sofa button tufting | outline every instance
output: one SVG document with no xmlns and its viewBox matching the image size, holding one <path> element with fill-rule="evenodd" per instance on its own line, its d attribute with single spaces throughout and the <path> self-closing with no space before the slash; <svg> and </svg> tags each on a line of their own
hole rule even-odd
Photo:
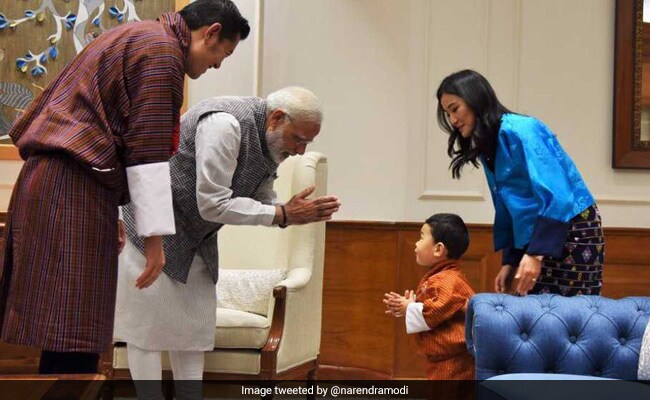
<svg viewBox="0 0 650 400">
<path fill-rule="evenodd" d="M 602 372 L 599 370 L 595 370 L 593 374 L 593 375 L 598 377 L 602 375 Z"/>
<path fill-rule="evenodd" d="M 620 338 L 619 341 L 621 345 L 625 345 L 627 343 L 627 339 L 625 338 Z"/>
<path fill-rule="evenodd" d="M 551 309 L 547 306 L 543 306 L 542 309 L 543 311 L 547 311 Z"/>
<path fill-rule="evenodd" d="M 527 341 L 528 339 L 528 334 L 524 332 L 520 334 L 520 336 L 523 341 Z"/>
<path fill-rule="evenodd" d="M 577 338 L 576 337 L 572 335 L 572 336 L 569 337 L 569 339 L 570 343 L 575 344 L 577 340 Z"/>
<path fill-rule="evenodd" d="M 504 310 L 503 309 L 504 307 L 500 305 L 498 305 L 494 308 L 498 311 Z"/>
</svg>

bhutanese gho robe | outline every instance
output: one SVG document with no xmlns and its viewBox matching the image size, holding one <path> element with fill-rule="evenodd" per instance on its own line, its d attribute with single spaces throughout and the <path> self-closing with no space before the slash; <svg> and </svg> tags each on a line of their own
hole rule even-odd
<svg viewBox="0 0 650 400">
<path fill-rule="evenodd" d="M 84 352 L 96 353 L 106 350 L 112 339 L 118 256 L 118 205 L 126 203 L 130 197 L 140 209 L 139 234 L 149 236 L 174 233 L 173 217 L 153 218 L 147 209 L 160 208 L 161 204 L 138 204 L 133 186 L 158 191 L 162 206 L 171 208 L 168 160 L 176 147 L 190 31 L 178 13 L 168 13 L 153 21 L 130 23 L 104 33 L 83 50 L 17 120 L 10 133 L 25 162 L 14 188 L 8 211 L 4 264 L 0 281 L 0 315 L 1 339 L 9 343 L 33 346 L 49 351 Z"/>
<path fill-rule="evenodd" d="M 425 355 L 427 360 L 426 371 L 428 379 L 437 380 L 463 380 L 474 379 L 475 374 L 473 357 L 467 352 L 465 338 L 465 314 L 468 301 L 475 293 L 458 267 L 454 260 L 446 260 L 433 265 L 421 279 L 415 291 L 416 302 L 409 304 L 406 314 L 407 333 L 417 333 L 416 339 L 420 352 Z"/>
</svg>

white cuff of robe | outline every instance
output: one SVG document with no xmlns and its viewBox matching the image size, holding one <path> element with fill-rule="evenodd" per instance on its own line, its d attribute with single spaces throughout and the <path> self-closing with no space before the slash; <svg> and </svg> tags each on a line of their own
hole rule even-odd
<svg viewBox="0 0 650 400">
<path fill-rule="evenodd" d="M 168 161 L 134 166 L 126 168 L 130 196 L 133 205 L 136 229 L 138 236 L 145 237 L 175 234 L 175 229 L 172 199 L 170 169 Z"/>
<path fill-rule="evenodd" d="M 406 330 L 408 334 L 417 333 L 427 331 L 431 329 L 427 324 L 424 318 L 423 313 L 423 309 L 424 303 L 415 302 L 408 304 L 405 317 L 406 326 Z"/>
<path fill-rule="evenodd" d="M 124 220 L 122 207 L 120 206 L 118 206 L 118 220 L 122 221 Z"/>
</svg>

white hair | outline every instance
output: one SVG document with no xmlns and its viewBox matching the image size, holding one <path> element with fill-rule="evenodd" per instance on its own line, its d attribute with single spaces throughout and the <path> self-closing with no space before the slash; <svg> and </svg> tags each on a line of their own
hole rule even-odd
<svg viewBox="0 0 650 400">
<path fill-rule="evenodd" d="M 267 112 L 270 113 L 278 109 L 282 110 L 294 120 L 298 120 L 304 122 L 310 122 L 320 124 L 323 116 L 321 103 L 314 93 L 307 89 L 300 87 L 295 86 L 283 88 L 268 95 L 266 100 L 267 104 Z"/>
</svg>

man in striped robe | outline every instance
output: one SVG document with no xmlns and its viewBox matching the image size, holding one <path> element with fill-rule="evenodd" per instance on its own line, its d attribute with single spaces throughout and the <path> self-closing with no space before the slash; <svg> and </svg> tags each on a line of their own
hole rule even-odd
<svg viewBox="0 0 650 400">
<path fill-rule="evenodd" d="M 161 236 L 175 233 L 168 160 L 178 146 L 180 108 L 183 101 L 184 74 L 195 80 L 209 68 L 219 68 L 222 62 L 250 32 L 249 24 L 230 0 L 197 0 L 179 12 L 163 14 L 158 20 L 127 24 L 104 33 L 79 54 L 17 120 L 10 133 L 25 162 L 14 188 L 8 211 L 4 264 L 0 278 L 0 338 L 9 343 L 42 348 L 39 373 L 96 373 L 99 353 L 106 350 L 112 342 L 118 258 L 118 205 L 131 201 L 134 207 L 138 235 L 146 238 L 146 267 L 135 283 L 145 289 L 156 279 L 165 262 Z"/>
</svg>

